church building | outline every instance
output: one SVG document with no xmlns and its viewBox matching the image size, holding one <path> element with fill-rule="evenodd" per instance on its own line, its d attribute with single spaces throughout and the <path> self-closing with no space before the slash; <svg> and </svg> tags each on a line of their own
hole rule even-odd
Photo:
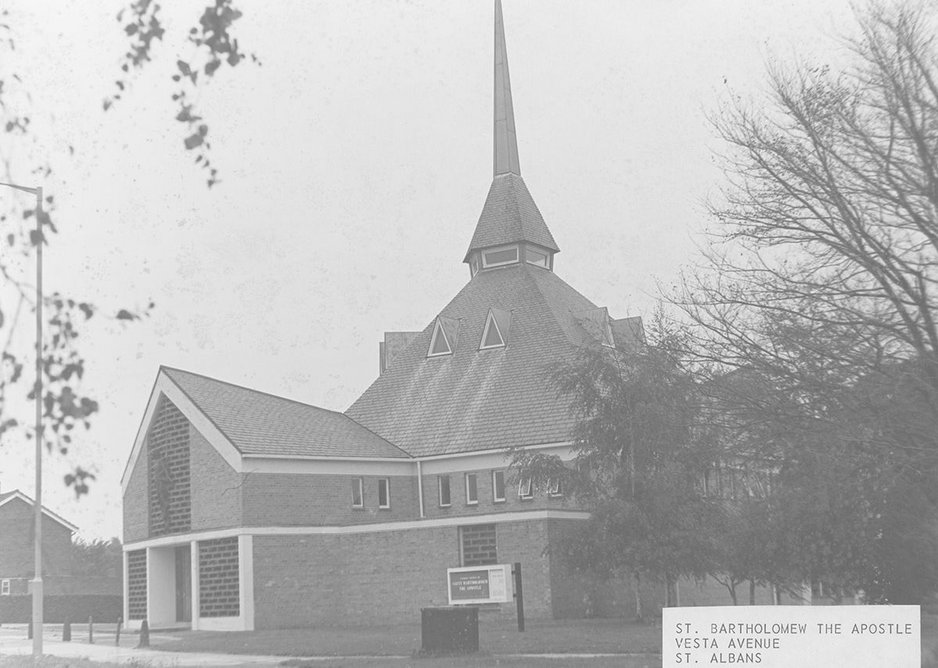
<svg viewBox="0 0 938 668">
<path fill-rule="evenodd" d="M 515 481 L 508 469 L 512 449 L 528 448 L 573 459 L 569 405 L 545 381 L 546 366 L 592 344 L 630 350 L 644 339 L 640 318 L 614 319 L 554 272 L 559 248 L 524 181 L 520 166 L 500 0 L 495 0 L 494 175 L 463 260 L 468 269 L 468 283 L 419 331 L 386 332 L 379 346 L 380 375 L 343 414 L 178 369 L 160 367 L 122 478 L 124 525 L 124 618 L 137 625 L 145 618 L 151 627 L 190 625 L 193 630 L 240 630 L 417 620 L 420 608 L 448 604 L 446 568 L 522 562 L 526 615 L 533 617 L 569 617 L 587 614 L 584 584 L 549 548 L 590 514 L 564 495 L 559 483 L 536 489 L 526 480 Z M 499 614 L 514 615 L 513 603 L 496 604 Z"/>
</svg>

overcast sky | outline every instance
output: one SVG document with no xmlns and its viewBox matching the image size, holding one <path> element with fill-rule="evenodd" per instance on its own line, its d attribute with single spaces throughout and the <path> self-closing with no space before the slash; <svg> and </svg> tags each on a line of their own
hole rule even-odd
<svg viewBox="0 0 938 668">
<path fill-rule="evenodd" d="M 18 48 L 0 67 L 18 69 L 30 88 L 41 152 L 52 157 L 57 170 L 45 185 L 58 199 L 60 233 L 47 253 L 47 286 L 110 309 L 157 304 L 149 320 L 126 328 L 91 321 L 83 348 L 89 362 L 84 389 L 101 400 L 101 412 L 70 454 L 71 462 L 93 465 L 99 480 L 80 502 L 59 482 L 68 462 L 59 456 L 47 464 L 46 504 L 81 527 L 84 537 L 121 535 L 120 480 L 159 364 L 174 366 L 336 410 L 344 410 L 378 374 L 378 343 L 385 330 L 423 329 L 470 277 L 462 260 L 491 181 L 493 0 L 238 1 L 245 14 L 235 30 L 242 47 L 264 63 L 222 70 L 197 100 L 211 128 L 212 152 L 222 183 L 210 191 L 183 147 L 169 81 L 177 58 L 191 55 L 182 38 L 206 2 L 163 2 L 168 36 L 115 110 L 101 112 L 126 47 L 116 16 L 122 1 L 15 0 L 9 4 Z M 692 258 L 706 220 L 702 203 L 722 182 L 710 153 L 718 146 L 704 116 L 733 94 L 761 99 L 767 59 L 838 65 L 844 58 L 835 37 L 852 22 L 848 0 L 503 0 L 522 174 L 562 251 L 554 263 L 558 275 L 615 317 L 650 314 L 658 281 L 669 284 Z M 0 489 L 33 492 L 31 445 L 8 440 L 0 450 Z M 33 183 L 28 159 L 11 164 L 15 180 Z"/>
</svg>

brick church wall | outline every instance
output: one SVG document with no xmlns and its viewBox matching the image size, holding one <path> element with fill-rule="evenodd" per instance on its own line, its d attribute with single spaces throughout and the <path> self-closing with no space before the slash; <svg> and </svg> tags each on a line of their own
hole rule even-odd
<svg viewBox="0 0 938 668">
<path fill-rule="evenodd" d="M 160 399 L 147 436 L 149 520 L 150 536 L 158 536 L 185 532 L 190 529 L 191 523 L 189 434 L 189 423 L 179 409 L 164 396 Z"/>
<path fill-rule="evenodd" d="M 446 568 L 461 566 L 459 531 L 458 527 L 436 527 L 352 534 L 329 534 L 294 536 L 254 536 L 254 555 L 255 624 L 257 629 L 388 623 L 389 619 L 419 621 L 421 608 L 447 605 Z M 522 562 L 526 615 L 531 618 L 548 618 L 552 616 L 549 560 L 544 553 L 548 532 L 546 520 L 502 522 L 496 525 L 498 563 Z M 514 602 L 498 606 L 500 614 L 514 619 Z"/>
<path fill-rule="evenodd" d="M 242 475 L 234 470 L 205 438 L 168 399 L 162 396 L 150 431 L 128 479 L 127 488 L 123 496 L 124 542 L 132 542 L 163 535 L 236 527 L 242 525 Z M 169 479 L 169 524 L 163 523 L 158 477 L 168 475 Z M 168 462 L 154 467 L 153 461 L 164 455 Z"/>
<path fill-rule="evenodd" d="M 378 509 L 378 476 L 364 476 L 364 509 L 352 509 L 352 482 L 354 475 L 322 475 L 247 473 L 244 477 L 243 492 L 244 522 L 245 526 L 302 526 L 359 524 L 418 519 L 419 515 L 415 476 L 390 476 L 390 509 Z"/>
<path fill-rule="evenodd" d="M 198 430 L 190 424 L 189 431 L 191 483 L 191 531 L 200 531 L 235 527 L 241 525 L 242 513 L 242 486 L 243 474 L 236 472 Z"/>
<path fill-rule="evenodd" d="M 147 562 L 146 549 L 130 551 L 127 554 L 127 580 L 128 602 L 128 619 L 133 620 L 141 620 L 146 618 L 147 612 Z"/>
<path fill-rule="evenodd" d="M 217 539 L 198 542 L 199 578 L 199 617 L 227 617 L 238 616 L 240 608 L 239 569 L 239 550 L 237 537 Z"/>
<path fill-rule="evenodd" d="M 149 538 L 149 526 L 148 473 L 146 444 L 145 442 L 130 474 L 126 489 L 123 495 L 123 539 L 125 543 Z"/>
</svg>

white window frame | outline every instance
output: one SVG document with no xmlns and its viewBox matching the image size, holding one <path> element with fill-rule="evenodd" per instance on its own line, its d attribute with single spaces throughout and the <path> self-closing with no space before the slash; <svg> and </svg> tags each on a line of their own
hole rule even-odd
<svg viewBox="0 0 938 668">
<path fill-rule="evenodd" d="M 440 475 L 438 478 L 438 499 L 440 507 L 451 507 L 452 490 L 449 475 Z M 444 480 L 446 481 L 447 493 L 448 498 L 444 504 L 443 498 L 443 486 Z"/>
<path fill-rule="evenodd" d="M 505 338 L 501 331 L 494 313 L 490 310 L 487 317 L 481 340 L 479 349 L 483 350 L 499 348 L 504 348 L 506 344 Z M 490 329 L 493 324 L 498 334 L 501 343 L 492 345 L 485 345 L 485 341 L 489 333 Z"/>
<path fill-rule="evenodd" d="M 464 476 L 465 489 L 466 493 L 466 505 L 478 505 L 479 501 L 478 486 L 478 477 L 476 473 L 467 472 Z M 475 481 L 475 498 L 470 498 L 470 477 Z"/>
<path fill-rule="evenodd" d="M 563 490 L 562 481 L 560 477 L 549 479 L 547 489 L 548 496 L 556 498 L 563 496 Z"/>
<path fill-rule="evenodd" d="M 516 245 L 509 245 L 505 246 L 495 247 L 481 251 L 482 263 L 482 268 L 485 269 L 519 263 L 520 257 L 520 248 Z M 489 263 L 486 256 L 490 253 L 495 253 L 514 249 L 515 253 L 514 259 L 510 260 Z"/>
<path fill-rule="evenodd" d="M 546 251 L 542 251 L 536 248 L 529 247 L 525 247 L 524 254 L 525 263 L 534 266 L 547 269 L 550 269 L 550 255 Z M 536 262 L 532 262 L 528 257 L 528 252 L 543 256 L 544 259 L 543 264 Z"/>
<path fill-rule="evenodd" d="M 519 481 L 518 490 L 518 495 L 521 500 L 530 500 L 534 498 L 533 491 L 533 486 L 531 478 L 523 478 Z"/>
<path fill-rule="evenodd" d="M 364 479 L 361 477 L 357 477 L 352 479 L 353 488 L 352 489 L 353 494 L 352 499 L 352 507 L 357 509 L 364 508 Z M 355 502 L 356 490 L 360 501 L 357 505 Z"/>
<path fill-rule="evenodd" d="M 434 328 L 427 354 L 427 358 L 436 357 L 440 357 L 453 354 L 453 350 L 452 346 L 446 334 L 445 328 L 441 320 L 437 319 L 434 324 Z M 446 352 L 433 352 L 439 334 L 442 334 L 445 343 L 447 348 Z"/>
<path fill-rule="evenodd" d="M 390 492 L 390 479 L 386 477 L 378 479 L 378 508 L 384 510 L 390 509 L 391 505 Z M 385 503 L 381 504 L 381 491 L 382 483 L 384 484 L 385 492 Z"/>
<path fill-rule="evenodd" d="M 0 582 L 0 595 L 5 596 L 11 596 L 11 583 L 10 579 L 2 579 Z"/>
<path fill-rule="evenodd" d="M 506 502 L 507 498 L 506 492 L 505 475 L 503 470 L 492 470 L 492 479 L 493 501 L 495 503 L 501 503 Z M 502 496 L 498 497 L 498 490 L 497 477 L 501 477 Z"/>
</svg>

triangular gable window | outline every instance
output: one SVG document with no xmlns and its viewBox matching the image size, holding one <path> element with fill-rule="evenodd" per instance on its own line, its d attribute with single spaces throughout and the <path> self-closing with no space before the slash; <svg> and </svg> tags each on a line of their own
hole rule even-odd
<svg viewBox="0 0 938 668">
<path fill-rule="evenodd" d="M 580 314 L 578 320 L 580 324 L 592 338 L 603 345 L 610 348 L 615 347 L 607 309 L 604 307 L 600 307 Z"/>
<path fill-rule="evenodd" d="M 439 318 L 435 324 L 428 354 L 428 357 L 447 355 L 452 353 L 452 349 L 443 326 L 442 322 Z"/>
<path fill-rule="evenodd" d="M 510 321 L 510 312 L 497 309 L 490 309 L 486 321 L 483 333 L 480 349 L 486 349 L 506 346 L 506 338 Z"/>
</svg>

